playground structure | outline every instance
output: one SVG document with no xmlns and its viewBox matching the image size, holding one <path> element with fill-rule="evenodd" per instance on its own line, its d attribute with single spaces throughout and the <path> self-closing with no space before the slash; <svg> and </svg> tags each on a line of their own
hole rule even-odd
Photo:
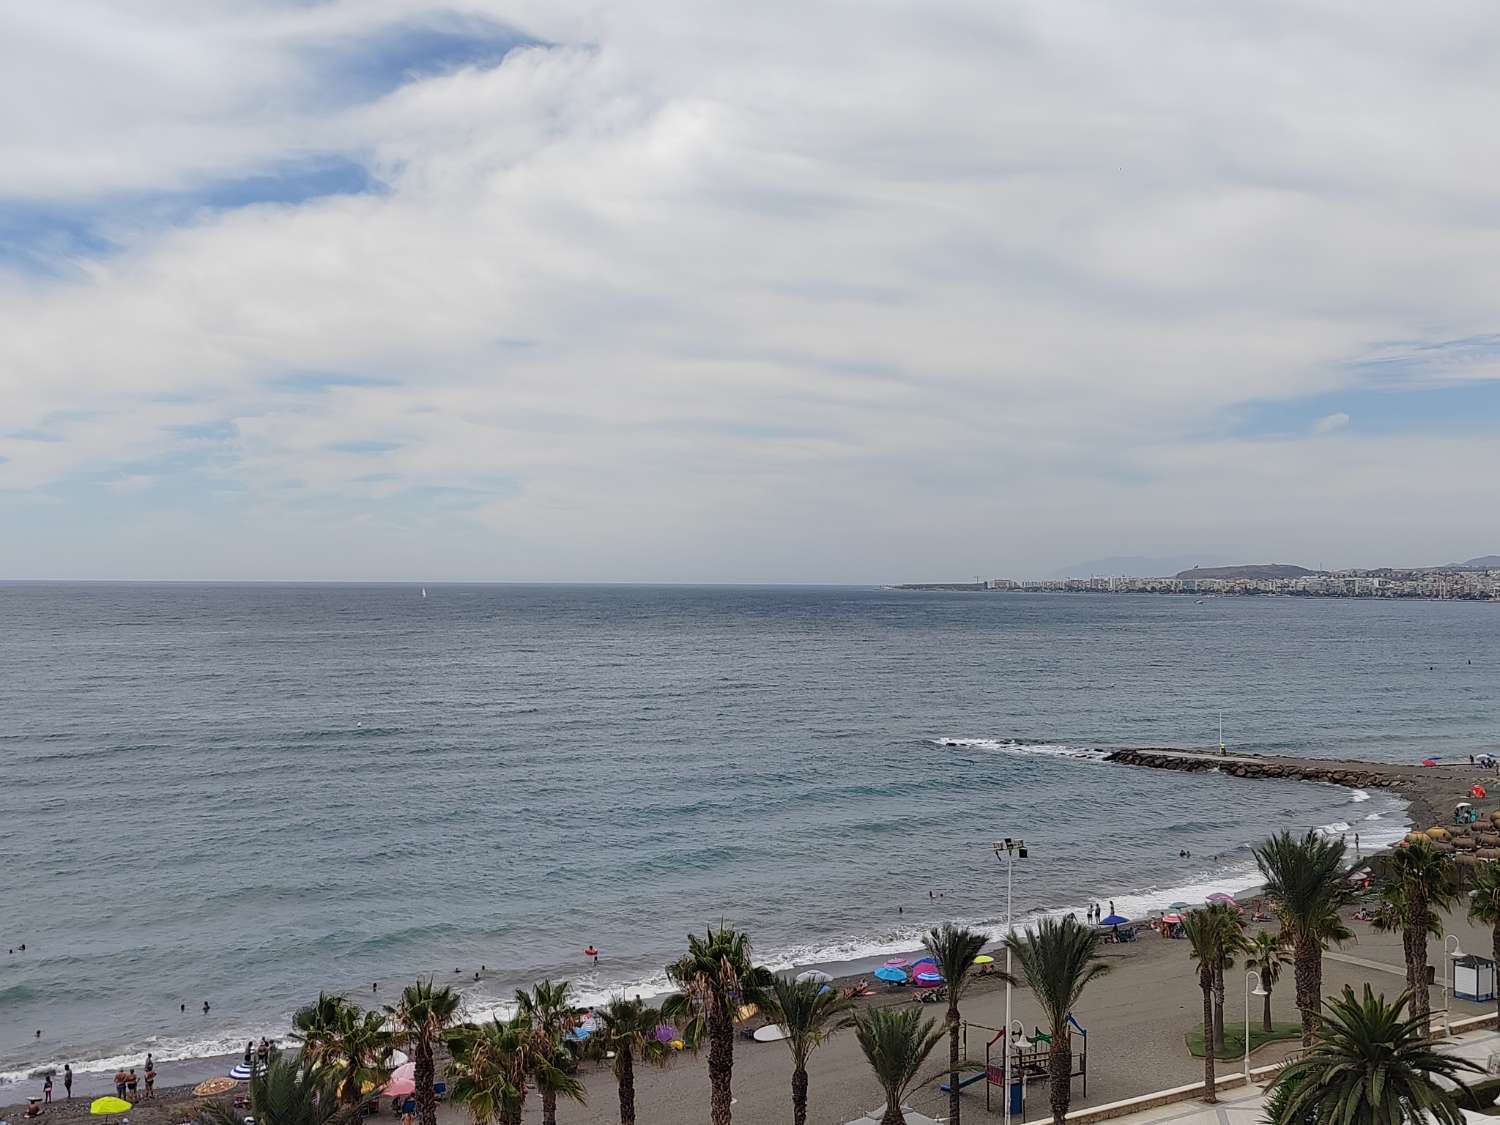
<svg viewBox="0 0 1500 1125">
<path fill-rule="evenodd" d="M 965 1021 L 963 1028 L 964 1056 L 969 1057 L 968 1032 L 972 1029 L 993 1034 L 985 1043 L 985 1070 L 959 1080 L 960 1090 L 982 1080 L 985 1084 L 986 1111 L 993 1113 L 992 1092 L 995 1086 L 1010 1093 L 1012 1120 L 1024 1120 L 1027 1085 L 1035 1081 L 1049 1082 L 1049 1057 L 1052 1044 L 1051 1037 L 1036 1027 L 1030 1039 L 1026 1038 L 1023 1025 L 1017 1020 L 1012 1025 L 1008 1051 L 1002 1041 L 1007 1038 L 1004 1030 Z M 1087 1073 L 1088 1033 L 1070 1013 L 1067 1022 L 1074 1034 L 1070 1037 L 1081 1041 L 1080 1050 L 1070 1049 L 1070 1078 L 1083 1078 L 1082 1095 L 1087 1098 Z M 950 1087 L 945 1083 L 939 1088 L 945 1093 Z M 1010 1074 L 1006 1074 L 1007 1054 L 1009 1058 Z"/>
</svg>

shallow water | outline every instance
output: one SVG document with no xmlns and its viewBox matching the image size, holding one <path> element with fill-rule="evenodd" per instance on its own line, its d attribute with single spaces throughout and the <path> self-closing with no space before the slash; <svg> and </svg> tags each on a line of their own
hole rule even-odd
<svg viewBox="0 0 1500 1125">
<path fill-rule="evenodd" d="M 771 964 L 822 963 L 909 948 L 924 925 L 949 916 L 997 927 L 1004 883 L 988 843 L 999 835 L 1025 835 L 1033 848 L 1016 881 L 1016 913 L 1113 899 L 1122 911 L 1248 884 L 1248 845 L 1275 826 L 1322 826 L 1375 843 L 1400 831 L 1400 806 L 1389 797 L 1322 786 L 1126 770 L 1085 751 L 1104 745 L 1215 745 L 1221 709 L 1231 749 L 1407 760 L 1495 748 L 1500 605 L 901 593 L 862 589 L 431 586 L 424 601 L 415 586 L 53 586 L 0 584 L 0 816 L 7 828 L 0 898 L 7 906 L 0 964 L 0 1069 L 12 1076 L 49 1062 L 213 1055 L 284 1028 L 289 1011 L 324 987 L 382 1000 L 419 972 L 465 984 L 476 1012 L 540 975 L 570 976 L 585 995 L 655 984 L 686 932 L 725 919 L 748 927 Z M 604 951 L 597 969 L 580 952 L 590 942 Z"/>
</svg>

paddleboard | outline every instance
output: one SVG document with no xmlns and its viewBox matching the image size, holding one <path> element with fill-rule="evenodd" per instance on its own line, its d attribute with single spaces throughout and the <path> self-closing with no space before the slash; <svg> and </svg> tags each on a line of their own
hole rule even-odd
<svg viewBox="0 0 1500 1125">
<path fill-rule="evenodd" d="M 760 1042 L 775 1042 L 788 1038 L 789 1034 L 782 1026 L 769 1024 L 757 1029 L 753 1032 L 753 1039 Z"/>
</svg>

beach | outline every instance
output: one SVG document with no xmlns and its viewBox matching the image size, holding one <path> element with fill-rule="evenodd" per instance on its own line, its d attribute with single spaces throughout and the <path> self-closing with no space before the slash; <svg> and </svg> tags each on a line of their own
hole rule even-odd
<svg viewBox="0 0 1500 1125">
<path fill-rule="evenodd" d="M 1074 1013 L 1089 1035 L 1088 1094 L 1075 1079 L 1073 1106 L 1095 1105 L 1201 1080 L 1203 1062 L 1187 1053 L 1183 1036 L 1201 1020 L 1201 996 L 1186 942 L 1144 932 L 1135 943 L 1102 945 L 1101 958 L 1112 970 L 1089 986 Z M 811 1064 L 811 1121 L 816 1125 L 838 1125 L 879 1104 L 879 1093 L 852 1033 L 841 1033 L 814 1053 Z M 746 1125 L 784 1125 L 788 1117 L 790 1063 L 785 1044 L 739 1041 L 735 1050 L 735 1120 Z M 681 1054 L 664 1069 L 637 1069 L 637 1102 L 641 1119 L 659 1125 L 702 1125 L 709 1092 L 704 1058 Z M 1374 932 L 1367 924 L 1352 921 L 1358 940 L 1324 958 L 1325 994 L 1368 983 L 1392 996 L 1403 988 L 1399 935 Z M 1004 1020 L 1004 988 L 997 979 L 979 977 L 962 1000 L 970 1051 L 982 1055 L 984 1041 Z M 588 1093 L 588 1105 L 562 1104 L 560 1122 L 599 1125 L 617 1120 L 614 1080 L 607 1069 L 587 1062 L 581 1069 Z M 176 1125 L 191 1104 L 190 1086 L 175 1082 L 171 1066 L 163 1067 L 156 1102 L 132 1113 L 134 1125 Z M 1458 937 L 1466 950 L 1486 955 L 1489 949 L 1490 931 L 1469 926 L 1461 916 L 1448 916 L 1443 930 Z M 1289 967 L 1273 991 L 1272 1009 L 1276 1021 L 1296 1022 Z M 1227 1020 L 1232 1027 L 1243 1019 L 1243 977 L 1231 972 L 1227 993 Z M 1029 993 L 1020 987 L 1012 993 L 1013 1015 L 1031 1028 L 1040 1017 Z M 930 1083 L 909 1099 L 915 1109 L 941 1113 L 947 1099 Z M 1493 1014 L 1495 1005 L 1451 1000 L 1453 1018 Z M 1270 1044 L 1252 1054 L 1254 1066 L 1275 1061 L 1294 1044 Z M 982 1082 L 965 1090 L 967 1112 L 984 1119 Z M 909 990 L 878 993 L 863 1004 L 912 1004 Z M 58 1105 L 43 1120 L 61 1121 L 80 1113 L 86 1099 L 75 1095 L 73 1109 Z M 1044 1087 L 1031 1092 L 1026 1119 L 1046 1116 Z M 460 1125 L 469 1119 L 459 1106 L 446 1105 L 440 1114 L 446 1125 Z M 229 1058 L 211 1071 L 206 1060 L 197 1064 L 194 1081 L 222 1072 L 237 1059 Z M 1432 942 L 1430 962 L 1441 967 L 1441 943 Z M 1250 997 L 1252 1022 L 1261 1018 L 1261 1000 Z M 1434 1011 L 1442 1006 L 1441 984 L 1431 989 Z M 1384 971 L 1339 959 L 1346 957 L 1384 965 Z M 1220 1061 L 1220 1074 L 1237 1071 L 1238 1061 Z M 533 1098 L 525 1120 L 539 1121 L 539 1109 Z M 941 1022 L 943 1007 L 934 1004 L 924 1010 Z M 2 1115 L 15 1122 L 22 1106 L 7 1108 Z M 945 1056 L 940 1046 L 930 1069 L 937 1070 Z"/>
</svg>

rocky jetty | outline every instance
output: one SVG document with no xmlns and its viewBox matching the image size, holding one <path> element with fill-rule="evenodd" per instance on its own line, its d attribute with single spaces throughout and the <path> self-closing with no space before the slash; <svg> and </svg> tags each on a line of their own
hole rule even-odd
<svg viewBox="0 0 1500 1125">
<path fill-rule="evenodd" d="M 1214 770 L 1239 778 L 1272 778 L 1330 783 L 1353 788 L 1374 788 L 1403 789 L 1408 784 L 1404 777 L 1383 771 L 1375 763 L 1357 767 L 1352 763 L 1330 765 L 1287 759 L 1249 759 L 1244 756 L 1225 757 L 1150 749 L 1126 749 L 1109 753 L 1106 760 L 1123 764 L 1185 772 L 1206 772 Z"/>
</svg>

